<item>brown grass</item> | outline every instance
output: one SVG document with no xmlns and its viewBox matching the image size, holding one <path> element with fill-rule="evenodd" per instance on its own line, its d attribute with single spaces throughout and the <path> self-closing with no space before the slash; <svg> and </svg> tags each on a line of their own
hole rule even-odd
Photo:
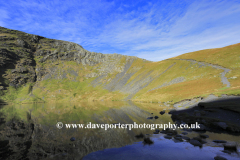
<svg viewBox="0 0 240 160">
<path fill-rule="evenodd" d="M 187 53 L 173 58 L 171 59 L 193 59 L 198 61 L 202 61 L 214 64 L 217 64 L 224 67 L 233 69 L 236 68 L 240 68 L 240 56 L 239 58 L 240 52 L 240 43 L 239 43 L 237 44 L 236 44 L 228 46 L 221 48 L 212 49 L 202 50 L 194 52 Z"/>
<path fill-rule="evenodd" d="M 176 102 L 181 100 L 184 99 L 192 98 L 197 96 L 206 94 L 210 94 L 214 92 L 216 88 L 220 88 L 223 87 L 223 86 L 219 80 L 219 78 L 216 78 L 214 79 L 215 83 L 211 83 L 213 82 L 213 79 L 207 79 L 203 78 L 205 79 L 200 79 L 188 81 L 176 84 L 148 92 L 141 95 L 137 98 L 134 100 L 139 101 L 146 101 L 151 100 L 155 102 L 159 101 L 163 102 L 170 101 Z"/>
</svg>

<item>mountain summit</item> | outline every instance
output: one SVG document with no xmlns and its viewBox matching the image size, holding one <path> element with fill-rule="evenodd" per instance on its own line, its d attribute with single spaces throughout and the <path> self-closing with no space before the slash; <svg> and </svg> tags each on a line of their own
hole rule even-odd
<svg viewBox="0 0 240 160">
<path fill-rule="evenodd" d="M 45 38 L 40 36 L 29 34 L 23 32 L 0 27 L 0 89 L 1 101 L 9 102 L 11 101 L 19 103 L 40 102 L 70 101 L 97 100 L 127 100 L 151 102 L 170 102 L 174 103 L 186 99 L 191 99 L 195 97 L 203 97 L 210 94 L 214 94 L 219 96 L 223 94 L 235 95 L 240 94 L 240 43 L 222 48 L 204 50 L 185 54 L 172 58 L 158 62 L 153 62 L 135 57 L 116 54 L 105 54 L 87 51 L 81 46 L 75 43 Z"/>
</svg>

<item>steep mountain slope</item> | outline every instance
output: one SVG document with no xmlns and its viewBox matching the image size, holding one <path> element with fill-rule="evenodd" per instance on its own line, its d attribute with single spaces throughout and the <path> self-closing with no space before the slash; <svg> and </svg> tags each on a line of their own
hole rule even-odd
<svg viewBox="0 0 240 160">
<path fill-rule="evenodd" d="M 185 99 L 213 94 L 219 95 L 224 94 L 240 94 L 239 88 L 240 84 L 239 72 L 240 66 L 240 44 L 217 49 L 206 50 L 189 53 L 163 61 L 157 62 L 152 62 L 135 57 L 116 54 L 104 54 L 86 51 L 82 46 L 71 42 L 49 39 L 42 37 L 0 27 L 0 92 L 2 101 L 11 101 L 23 103 L 30 102 L 38 102 L 100 100 L 125 100 L 163 102 L 169 101 L 176 102 Z"/>
</svg>

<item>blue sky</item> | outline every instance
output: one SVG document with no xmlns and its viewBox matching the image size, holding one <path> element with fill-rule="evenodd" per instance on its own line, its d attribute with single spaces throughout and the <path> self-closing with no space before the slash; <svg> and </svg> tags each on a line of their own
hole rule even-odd
<svg viewBox="0 0 240 160">
<path fill-rule="evenodd" d="M 102 53 L 115 53 L 133 56 L 137 56 L 149 60 L 158 61 L 179 55 L 185 53 L 204 49 L 222 47 L 240 42 L 240 1 L 238 0 L 180 0 L 89 0 L 7 0 L 0 0 L 0 26 L 42 36 L 49 38 L 74 42 L 80 44 L 87 50 Z"/>
</svg>

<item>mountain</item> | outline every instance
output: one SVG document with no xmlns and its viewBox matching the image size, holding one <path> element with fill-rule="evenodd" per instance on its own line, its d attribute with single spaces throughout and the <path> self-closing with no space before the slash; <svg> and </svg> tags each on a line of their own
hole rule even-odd
<svg viewBox="0 0 240 160">
<path fill-rule="evenodd" d="M 240 43 L 222 48 L 202 50 L 185 54 L 165 60 L 157 62 L 153 62 L 135 57 L 116 54 L 105 54 L 87 51 L 81 46 L 75 43 L 45 38 L 40 36 L 29 34 L 19 31 L 0 27 L 0 64 L 1 68 L 0 73 L 0 101 L 5 102 L 27 103 L 32 102 L 66 102 L 70 101 L 75 102 L 88 100 L 92 101 L 99 100 L 127 100 L 147 102 L 169 102 L 174 103 L 186 99 L 191 99 L 195 97 L 204 97 L 211 94 L 219 96 L 223 94 L 236 95 L 240 95 Z"/>
</svg>

